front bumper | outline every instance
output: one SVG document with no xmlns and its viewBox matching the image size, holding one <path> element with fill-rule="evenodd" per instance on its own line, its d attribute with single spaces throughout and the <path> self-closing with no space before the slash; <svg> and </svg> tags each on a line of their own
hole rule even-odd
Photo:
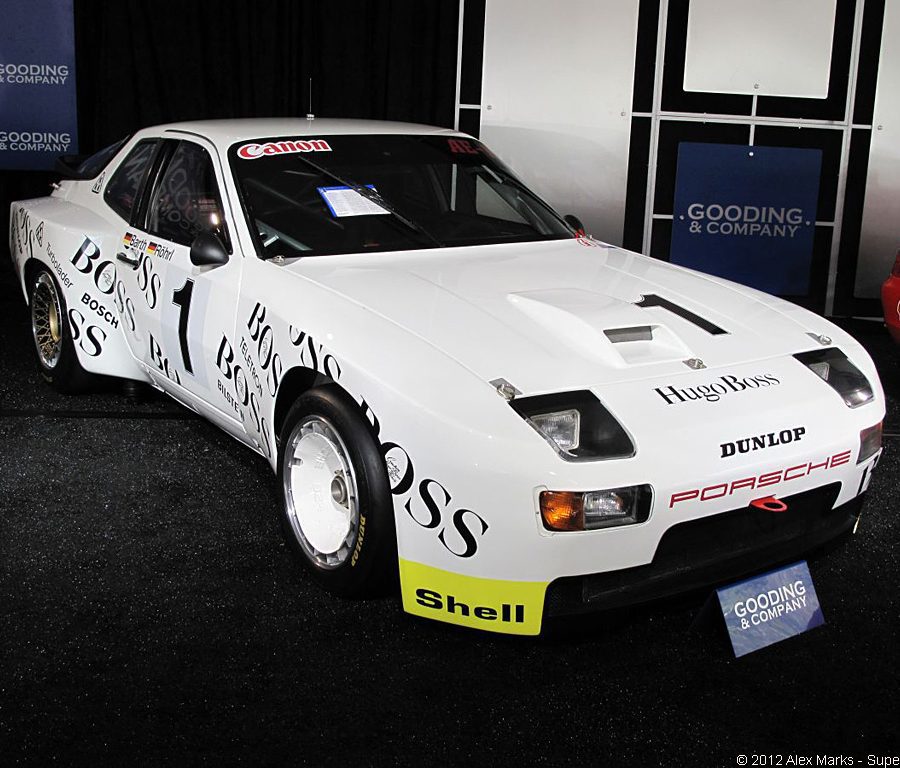
<svg viewBox="0 0 900 768">
<path fill-rule="evenodd" d="M 842 485 L 837 482 L 779 499 L 788 505 L 788 511 L 777 513 L 746 507 L 676 524 L 664 532 L 651 563 L 616 571 L 555 579 L 548 587 L 544 603 L 544 617 L 614 608 L 647 601 L 740 578 L 752 572 L 796 559 L 852 529 L 860 513 L 865 493 L 840 506 L 832 508 Z"/>
</svg>

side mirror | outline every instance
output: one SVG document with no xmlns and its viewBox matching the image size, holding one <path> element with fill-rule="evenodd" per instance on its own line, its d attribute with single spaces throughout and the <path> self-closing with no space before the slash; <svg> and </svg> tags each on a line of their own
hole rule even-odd
<svg viewBox="0 0 900 768">
<path fill-rule="evenodd" d="M 584 235 L 585 233 L 584 225 L 578 217 L 572 214 L 568 214 L 564 216 L 564 221 L 578 234 Z"/>
<path fill-rule="evenodd" d="M 224 245 L 216 235 L 207 231 L 198 233 L 191 245 L 190 252 L 190 261 L 196 266 L 221 266 L 228 262 L 229 258 Z"/>
</svg>

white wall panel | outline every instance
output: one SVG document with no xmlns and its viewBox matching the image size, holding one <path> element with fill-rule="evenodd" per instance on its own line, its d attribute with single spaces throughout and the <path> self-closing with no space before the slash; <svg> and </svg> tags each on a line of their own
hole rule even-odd
<svg viewBox="0 0 900 768">
<path fill-rule="evenodd" d="M 693 91 L 821 98 L 827 97 L 836 4 L 835 0 L 690 0 L 683 89 Z"/>
<path fill-rule="evenodd" d="M 637 26 L 638 0 L 558 0 L 552 3 L 512 0 L 487 0 L 486 6 L 481 124 L 481 138 L 546 200 L 563 213 L 578 214 L 589 232 L 608 242 L 621 243 L 625 206 L 626 181 Z"/>
<path fill-rule="evenodd" d="M 886 279 L 900 243 L 900 2 L 894 0 L 886 3 L 873 122 L 862 228 L 856 277 L 855 294 L 858 298 L 872 298 L 880 296 L 880 285 Z"/>
</svg>

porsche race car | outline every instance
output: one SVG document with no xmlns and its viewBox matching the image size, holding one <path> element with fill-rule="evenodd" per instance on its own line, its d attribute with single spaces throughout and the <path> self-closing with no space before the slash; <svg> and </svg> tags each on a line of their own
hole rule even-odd
<svg viewBox="0 0 900 768">
<path fill-rule="evenodd" d="M 338 595 L 364 595 L 397 575 L 406 612 L 499 633 L 538 634 L 546 616 L 628 604 L 737 576 L 799 555 L 853 527 L 880 453 L 885 401 L 873 362 L 855 339 L 811 312 L 749 288 L 611 246 L 584 234 L 577 220 L 557 214 L 478 140 L 456 131 L 399 123 L 311 119 L 192 122 L 149 128 L 77 165 L 48 198 L 13 203 L 9 248 L 30 311 L 37 361 L 46 379 L 62 392 L 82 391 L 99 375 L 148 383 L 214 423 L 270 462 L 283 492 L 282 522 L 288 544 L 317 580 Z"/>
</svg>

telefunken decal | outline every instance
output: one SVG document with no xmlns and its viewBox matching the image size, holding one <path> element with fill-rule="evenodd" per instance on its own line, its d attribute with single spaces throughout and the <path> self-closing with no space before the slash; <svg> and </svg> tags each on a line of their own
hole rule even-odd
<svg viewBox="0 0 900 768">
<path fill-rule="evenodd" d="M 788 444 L 799 441 L 807 430 L 802 426 L 776 432 L 772 432 L 741 439 L 732 442 L 728 442 L 720 444 L 721 452 L 721 459 L 758 450 Z"/>
<path fill-rule="evenodd" d="M 317 152 L 332 152 L 331 148 L 325 139 L 308 139 L 304 140 L 297 139 L 277 142 L 269 142 L 264 144 L 254 143 L 243 144 L 236 153 L 240 158 L 250 160 L 266 156 L 282 154 Z"/>
<path fill-rule="evenodd" d="M 762 374 L 753 376 L 741 377 L 730 375 L 721 375 L 719 380 L 711 384 L 680 388 L 671 385 L 663 388 L 658 387 L 653 390 L 669 405 L 675 405 L 692 401 L 705 400 L 709 402 L 717 402 L 724 396 L 733 393 L 779 385 L 781 380 L 770 374 Z"/>
</svg>

